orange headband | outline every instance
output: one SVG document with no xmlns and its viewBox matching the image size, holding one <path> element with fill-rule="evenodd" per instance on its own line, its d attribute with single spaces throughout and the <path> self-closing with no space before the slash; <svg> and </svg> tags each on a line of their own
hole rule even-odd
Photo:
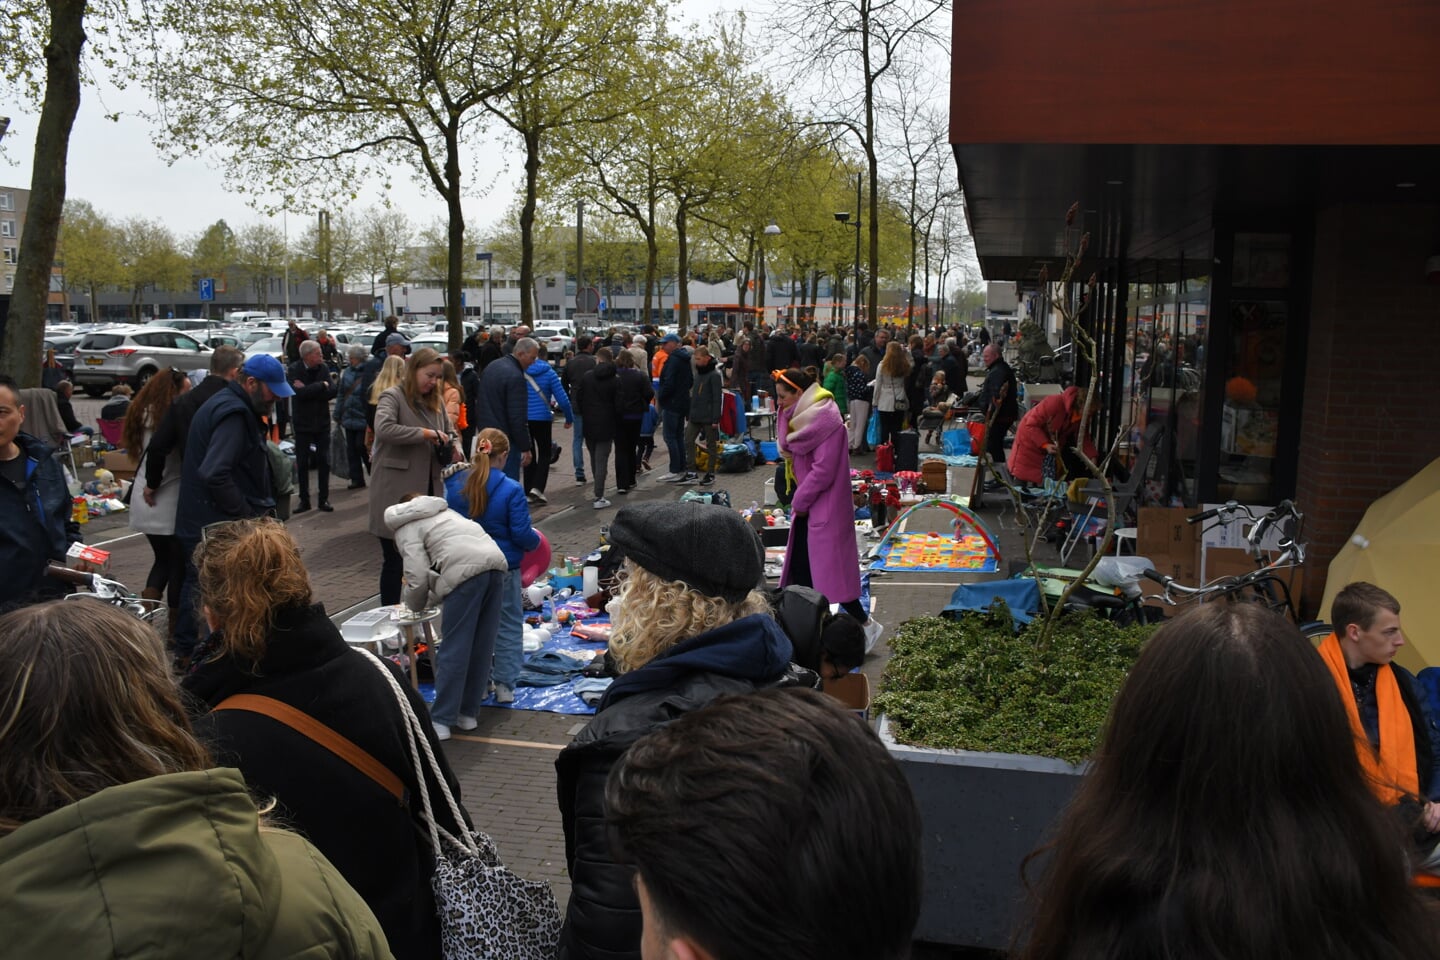
<svg viewBox="0 0 1440 960">
<path fill-rule="evenodd" d="M 797 386 L 794 382 L 789 379 L 787 375 L 788 371 L 776 369 L 772 371 L 772 376 L 774 380 L 786 382 L 796 393 L 803 393 L 803 390 Z"/>
</svg>

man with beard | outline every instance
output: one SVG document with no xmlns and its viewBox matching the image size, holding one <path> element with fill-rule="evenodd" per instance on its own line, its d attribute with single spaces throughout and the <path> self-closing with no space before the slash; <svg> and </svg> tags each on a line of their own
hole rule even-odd
<svg viewBox="0 0 1440 960">
<path fill-rule="evenodd" d="M 261 355 L 249 358 L 236 378 L 228 383 L 195 412 L 185 449 L 176 529 L 186 560 L 186 573 L 175 631 L 176 659 L 186 662 L 199 638 L 193 593 L 197 574 L 191 558 L 207 526 L 223 521 L 257 517 L 270 513 L 275 506 L 264 418 L 272 414 L 277 399 L 295 395 L 282 364 L 272 356 Z"/>
</svg>

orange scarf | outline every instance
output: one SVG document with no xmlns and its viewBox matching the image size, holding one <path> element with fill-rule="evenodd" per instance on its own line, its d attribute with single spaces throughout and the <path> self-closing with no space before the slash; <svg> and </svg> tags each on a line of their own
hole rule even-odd
<svg viewBox="0 0 1440 960">
<path fill-rule="evenodd" d="M 1337 636 L 1333 632 L 1321 644 L 1319 651 L 1341 694 L 1361 765 L 1375 795 L 1384 803 L 1393 806 L 1406 797 L 1419 796 L 1416 748 L 1412 723 L 1393 670 L 1389 665 L 1382 665 L 1377 671 L 1375 682 L 1379 724 L 1379 750 L 1372 747 L 1363 728 L 1348 673 L 1347 664 Z"/>
</svg>

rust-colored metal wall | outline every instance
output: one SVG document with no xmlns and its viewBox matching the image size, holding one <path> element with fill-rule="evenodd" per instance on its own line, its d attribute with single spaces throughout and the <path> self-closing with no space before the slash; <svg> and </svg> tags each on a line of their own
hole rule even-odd
<svg viewBox="0 0 1440 960">
<path fill-rule="evenodd" d="M 1440 1 L 1426 0 L 955 0 L 951 116 L 952 143 L 1343 144 L 1440 144 Z"/>
</svg>

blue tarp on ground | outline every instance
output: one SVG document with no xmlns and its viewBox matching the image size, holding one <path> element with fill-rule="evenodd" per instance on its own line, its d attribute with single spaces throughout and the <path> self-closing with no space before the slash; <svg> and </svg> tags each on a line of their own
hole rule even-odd
<svg viewBox="0 0 1440 960">
<path fill-rule="evenodd" d="M 949 603 L 941 610 L 941 615 L 953 618 L 966 611 L 989 611 L 997 598 L 1005 601 L 1017 626 L 1028 624 L 1039 607 L 1039 590 L 1034 578 L 995 580 L 960 585 L 952 594 Z"/>
</svg>

